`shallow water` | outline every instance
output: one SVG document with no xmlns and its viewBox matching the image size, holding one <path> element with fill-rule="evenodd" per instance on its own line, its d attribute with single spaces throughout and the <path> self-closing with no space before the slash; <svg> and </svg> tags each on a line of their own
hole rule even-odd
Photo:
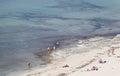
<svg viewBox="0 0 120 76">
<path fill-rule="evenodd" d="M 88 0 L 58 0 L 9 0 L 0 0 L 0 76 L 12 71 L 26 69 L 26 65 L 28 62 L 32 62 L 34 67 L 44 63 L 41 59 L 35 58 L 37 57 L 33 54 L 42 50 L 40 49 L 45 49 L 49 46 L 53 46 L 54 44 L 57 40 L 61 40 L 73 38 L 83 38 L 88 36 L 101 35 L 105 35 L 103 36 L 110 35 L 114 35 L 120 33 L 120 1 L 118 0 Z M 64 44 L 65 46 L 74 42 L 68 40 L 66 40 Z"/>
</svg>

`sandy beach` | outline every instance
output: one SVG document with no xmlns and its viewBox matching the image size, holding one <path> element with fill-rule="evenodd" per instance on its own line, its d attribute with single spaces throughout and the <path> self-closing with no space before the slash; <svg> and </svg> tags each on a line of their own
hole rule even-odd
<svg viewBox="0 0 120 76">
<path fill-rule="evenodd" d="M 109 39 L 111 38 L 98 37 L 90 38 L 91 39 L 82 40 L 78 41 L 78 45 L 74 47 L 60 50 L 54 51 L 56 52 L 51 53 L 50 57 L 52 60 L 52 62 L 51 63 L 46 65 L 45 67 L 41 68 L 33 68 L 33 69 L 22 72 L 17 72 L 9 74 L 8 76 L 91 76 L 89 75 L 94 76 L 119 76 L 120 68 L 120 35 L 118 35 L 113 38 Z M 114 47 L 115 49 L 115 55 L 110 54 L 110 56 L 108 56 L 107 51 L 110 47 Z M 100 63 L 99 60 L 102 60 L 103 62 L 104 63 Z M 94 67 L 97 69 L 92 69 Z"/>
</svg>

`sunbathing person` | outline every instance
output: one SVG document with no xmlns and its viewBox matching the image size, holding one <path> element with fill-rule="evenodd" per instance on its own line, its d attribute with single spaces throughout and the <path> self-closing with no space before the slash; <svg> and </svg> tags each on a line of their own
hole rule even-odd
<svg viewBox="0 0 120 76">
<path fill-rule="evenodd" d="M 87 71 L 98 71 L 98 67 L 94 66 L 93 65 L 91 69 L 87 69 Z"/>
<path fill-rule="evenodd" d="M 99 69 L 95 66 L 94 66 L 90 69 L 93 71 L 97 71 Z"/>
<path fill-rule="evenodd" d="M 106 63 L 106 61 L 104 61 L 101 59 L 100 58 L 98 62 L 101 63 Z"/>
</svg>

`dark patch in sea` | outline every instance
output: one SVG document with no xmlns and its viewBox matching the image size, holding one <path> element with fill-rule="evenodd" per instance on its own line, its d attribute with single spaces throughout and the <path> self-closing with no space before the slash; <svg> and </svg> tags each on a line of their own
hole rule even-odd
<svg viewBox="0 0 120 76">
<path fill-rule="evenodd" d="M 58 4 L 57 5 L 49 6 L 47 7 L 50 8 L 59 8 L 67 10 L 69 9 L 72 10 L 80 10 L 78 11 L 82 10 L 80 11 L 89 10 L 93 10 L 91 11 L 105 9 L 105 7 L 103 6 L 93 4 L 89 2 L 79 1 L 80 2 L 76 1 L 78 2 L 74 1 L 58 1 Z"/>
<path fill-rule="evenodd" d="M 92 19 L 88 19 L 91 23 L 91 25 L 95 26 L 95 27 L 92 32 L 94 32 L 99 29 L 102 29 L 104 25 L 105 26 L 108 27 L 112 27 L 114 23 L 119 22 L 120 22 L 120 20 L 118 19 L 110 19 L 98 18 L 94 18 Z M 113 28 L 109 29 L 107 30 L 113 30 L 111 29 Z"/>
</svg>

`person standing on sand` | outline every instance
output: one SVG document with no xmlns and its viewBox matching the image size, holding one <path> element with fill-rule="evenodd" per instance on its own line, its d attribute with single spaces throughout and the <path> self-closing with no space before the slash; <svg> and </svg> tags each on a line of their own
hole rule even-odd
<svg viewBox="0 0 120 76">
<path fill-rule="evenodd" d="M 114 51 L 116 50 L 114 49 L 116 48 L 112 47 L 112 55 L 115 55 Z"/>
<path fill-rule="evenodd" d="M 114 47 L 110 47 L 110 49 L 108 49 L 108 56 L 110 56 L 110 54 L 115 55 L 114 50 L 115 52 L 115 48 Z"/>
</svg>

